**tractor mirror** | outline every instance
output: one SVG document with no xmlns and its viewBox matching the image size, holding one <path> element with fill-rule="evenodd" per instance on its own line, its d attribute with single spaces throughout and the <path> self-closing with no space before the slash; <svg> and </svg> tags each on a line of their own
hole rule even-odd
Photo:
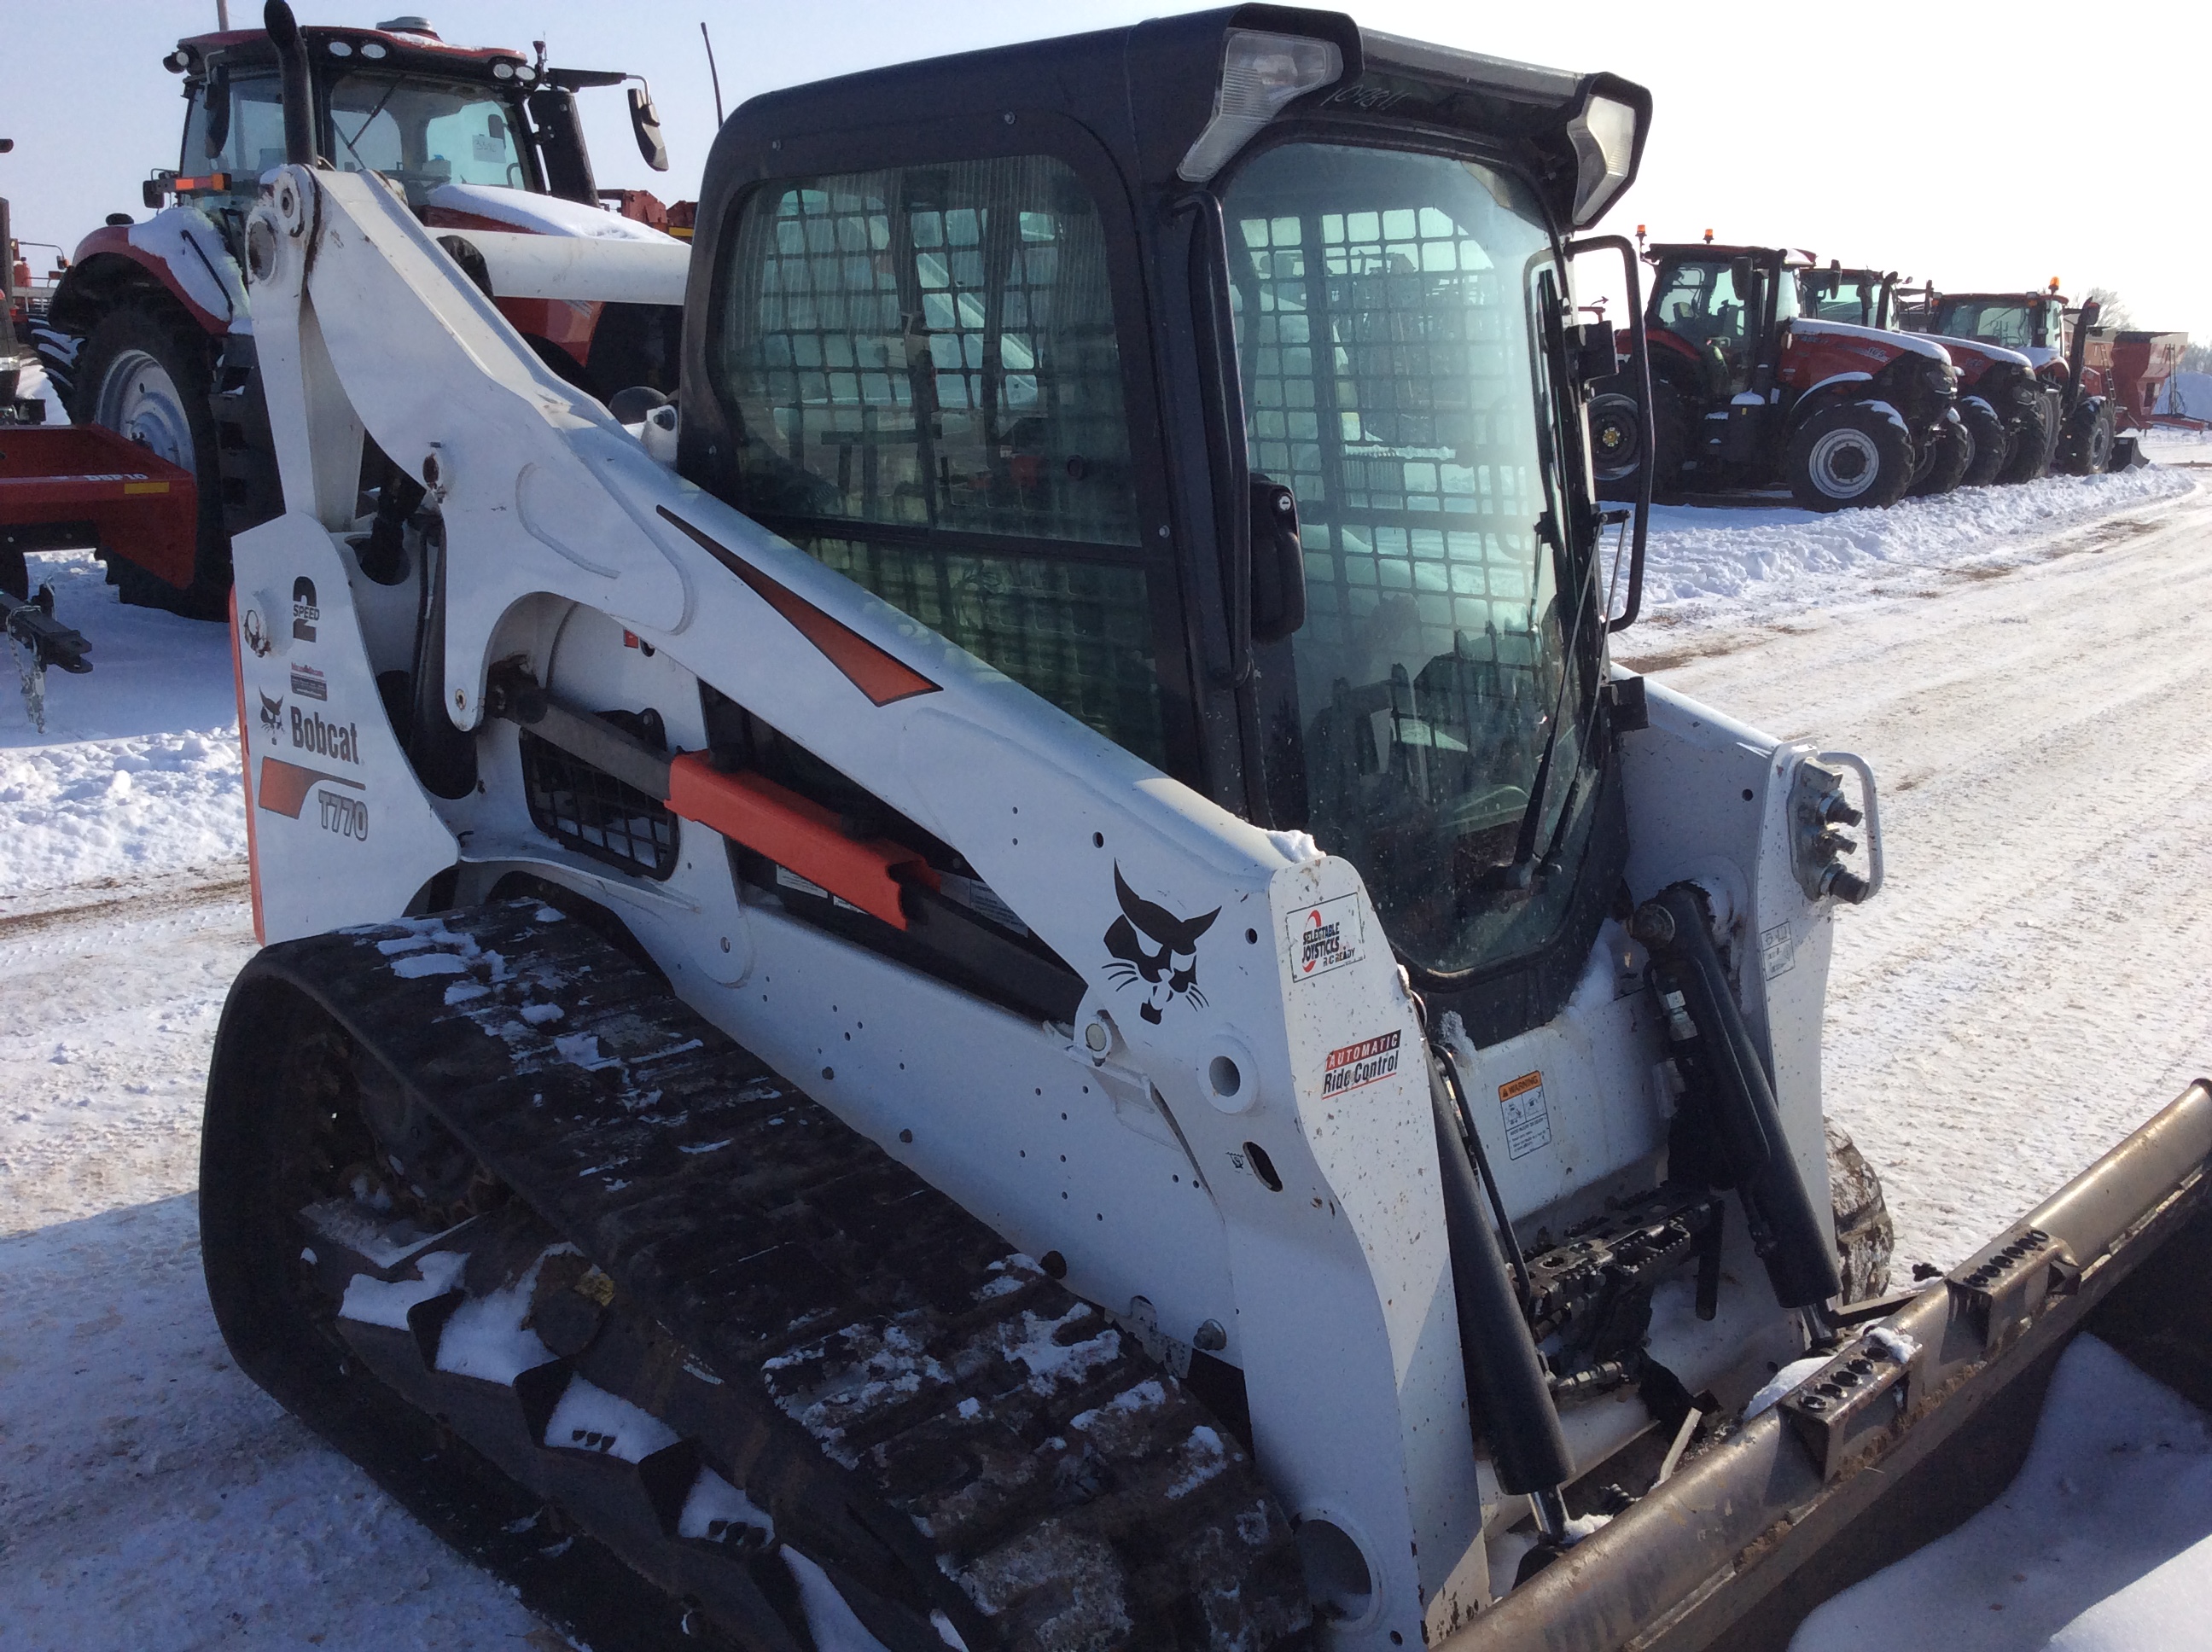
<svg viewBox="0 0 2212 1652">
<path fill-rule="evenodd" d="M 206 157 L 216 158 L 224 152 L 229 133 L 232 109 L 228 68 L 219 65 L 213 70 L 201 92 L 204 103 L 204 148 Z"/>
<path fill-rule="evenodd" d="M 150 210 L 159 211 L 166 205 L 167 198 L 174 179 L 174 173 L 156 173 L 142 181 L 142 202 Z"/>
<path fill-rule="evenodd" d="M 1615 329 L 1609 324 L 1600 320 L 1566 329 L 1572 374 L 1578 382 L 1587 385 L 1612 376 L 1619 371 L 1619 355 Z"/>
<path fill-rule="evenodd" d="M 647 88 L 641 84 L 629 88 L 627 95 L 633 129 L 642 156 L 650 168 L 662 173 L 669 169 L 668 155 L 656 107 Z"/>
<path fill-rule="evenodd" d="M 0 138 L 0 154 L 4 154 L 11 152 L 14 147 L 14 140 L 10 138 Z"/>
<path fill-rule="evenodd" d="M 1303 551 L 1296 500 L 1291 488 L 1256 473 L 1250 477 L 1251 589 L 1250 639 L 1255 644 L 1279 641 L 1302 629 L 1306 616 L 1306 591 Z"/>
</svg>

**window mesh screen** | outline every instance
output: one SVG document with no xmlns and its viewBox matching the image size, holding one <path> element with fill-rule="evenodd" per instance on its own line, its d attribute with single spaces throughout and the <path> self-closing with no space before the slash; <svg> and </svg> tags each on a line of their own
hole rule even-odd
<svg viewBox="0 0 2212 1652">
<path fill-rule="evenodd" d="M 805 545 L 816 557 L 1156 766 L 1165 764 L 1146 574 L 1140 569 L 1060 557 L 994 556 L 928 550 L 851 540 L 817 539 Z"/>
<path fill-rule="evenodd" d="M 520 732 L 520 756 L 530 816 L 537 828 L 569 848 L 632 873 L 663 881 L 676 869 L 677 817 L 663 804 L 523 728 Z"/>
<path fill-rule="evenodd" d="M 1067 167 L 1046 156 L 1026 156 L 825 177 L 775 186 L 749 203 L 738 238 L 723 341 L 725 381 L 742 416 L 744 484 L 751 508 L 788 513 L 1125 544 L 1136 542 L 1135 512 L 1103 230 L 1093 204 Z"/>
</svg>

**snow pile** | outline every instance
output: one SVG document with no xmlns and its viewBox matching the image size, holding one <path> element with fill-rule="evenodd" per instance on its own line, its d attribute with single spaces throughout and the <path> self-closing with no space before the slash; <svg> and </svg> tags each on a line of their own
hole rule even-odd
<svg viewBox="0 0 2212 1652">
<path fill-rule="evenodd" d="M 2180 472 L 2154 466 L 2092 477 L 2053 477 L 2034 483 L 1964 489 L 1930 499 L 1908 499 L 1889 509 L 1850 509 L 1822 516 L 1780 502 L 1728 507 L 1663 506 L 1653 507 L 1644 587 L 1645 612 L 1675 610 L 1667 617 L 1703 621 L 1808 604 L 1829 605 L 1890 576 L 1920 574 L 1973 562 L 2001 567 L 2038 551 L 2024 543 L 2139 505 L 2185 495 L 2193 484 Z M 1632 656 L 1640 638 L 1632 632 L 1620 652 Z"/>
<path fill-rule="evenodd" d="M 1870 1647 L 1943 1647 L 1947 1652 L 2009 1652 L 2049 1646 L 2057 1652 L 2129 1652 L 2212 1646 L 2204 1602 L 2212 1595 L 2212 1419 L 2086 1334 L 2061 1357 L 2028 1458 L 2005 1493 L 1955 1531 L 1825 1603 L 1806 1619 L 1790 1652 L 1861 1652 Z"/>
<path fill-rule="evenodd" d="M 3 648 L 0 653 L 0 879 L 8 895 L 234 865 L 245 859 L 246 833 L 231 649 L 227 628 L 120 604 L 89 552 L 28 557 L 32 581 L 53 585 L 58 617 L 89 638 L 94 671 L 84 676 L 48 672 L 46 732 L 39 734 L 28 719 Z"/>
</svg>

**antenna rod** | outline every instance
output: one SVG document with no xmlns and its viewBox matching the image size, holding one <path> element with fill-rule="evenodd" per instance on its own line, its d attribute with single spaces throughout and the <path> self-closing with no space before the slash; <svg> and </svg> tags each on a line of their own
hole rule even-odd
<svg viewBox="0 0 2212 1652">
<path fill-rule="evenodd" d="M 706 21 L 702 20 L 700 26 L 708 57 L 716 105 L 718 129 L 724 121 L 723 103 L 710 36 Z"/>
<path fill-rule="evenodd" d="M 227 33 L 230 32 L 230 26 L 228 0 L 216 0 L 216 6 L 219 32 Z"/>
</svg>

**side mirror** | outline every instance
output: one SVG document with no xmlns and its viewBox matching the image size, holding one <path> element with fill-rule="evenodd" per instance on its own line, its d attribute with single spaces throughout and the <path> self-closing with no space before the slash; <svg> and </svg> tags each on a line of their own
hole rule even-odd
<svg viewBox="0 0 2212 1652">
<path fill-rule="evenodd" d="M 232 106 L 228 68 L 219 66 L 213 70 L 201 93 L 204 101 L 204 155 L 213 159 L 223 153 L 229 134 Z"/>
<path fill-rule="evenodd" d="M 1599 321 L 1569 327 L 1566 332 L 1571 374 L 1577 382 L 1587 385 L 1613 376 L 1620 369 L 1616 330 L 1608 323 Z"/>
<path fill-rule="evenodd" d="M 158 211 L 165 207 L 167 197 L 173 185 L 175 174 L 167 173 L 157 173 L 142 181 L 142 201 L 148 210 Z"/>
<path fill-rule="evenodd" d="M 1295 496 L 1289 487 L 1255 473 L 1250 480 L 1251 580 L 1251 638 L 1255 644 L 1280 641 L 1302 629 L 1306 618 L 1306 592 L 1304 558 Z"/>
<path fill-rule="evenodd" d="M 652 169 L 660 172 L 668 171 L 669 161 L 657 109 L 647 88 L 641 85 L 629 88 L 627 96 L 632 125 L 642 158 Z"/>
<path fill-rule="evenodd" d="M 4 154 L 11 152 L 14 147 L 14 140 L 10 138 L 0 138 L 0 154 Z"/>
</svg>

